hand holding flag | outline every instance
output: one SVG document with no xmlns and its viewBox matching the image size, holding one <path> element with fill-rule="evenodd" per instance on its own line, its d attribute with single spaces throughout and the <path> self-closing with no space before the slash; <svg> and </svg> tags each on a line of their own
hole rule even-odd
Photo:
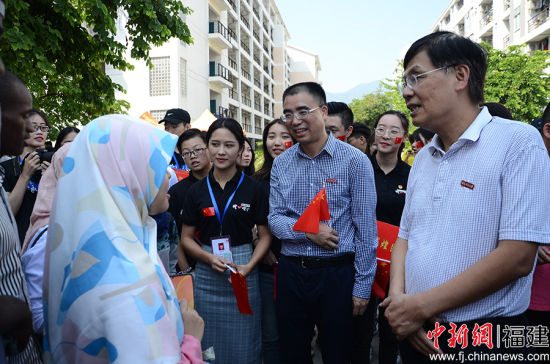
<svg viewBox="0 0 550 364">
<path fill-rule="evenodd" d="M 330 220 L 330 216 L 328 206 L 325 186 L 310 203 L 295 224 L 292 229 L 296 231 L 300 231 L 308 233 L 317 234 L 319 233 L 319 225 L 320 221 L 325 221 Z"/>
</svg>

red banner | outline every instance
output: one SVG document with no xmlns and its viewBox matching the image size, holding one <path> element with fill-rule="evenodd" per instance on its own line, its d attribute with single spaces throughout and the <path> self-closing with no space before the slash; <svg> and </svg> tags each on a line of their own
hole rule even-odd
<svg viewBox="0 0 550 364">
<path fill-rule="evenodd" d="M 250 305 L 249 300 L 246 278 L 239 272 L 235 273 L 231 272 L 231 282 L 237 302 L 240 314 L 247 314 L 254 315 Z"/>
<path fill-rule="evenodd" d="M 372 294 L 380 298 L 384 299 L 388 285 L 390 274 L 391 253 L 399 232 L 399 227 L 389 224 L 383 222 L 377 221 L 378 237 L 378 245 L 376 257 L 377 261 L 377 267 L 375 279 L 372 288 Z"/>
</svg>

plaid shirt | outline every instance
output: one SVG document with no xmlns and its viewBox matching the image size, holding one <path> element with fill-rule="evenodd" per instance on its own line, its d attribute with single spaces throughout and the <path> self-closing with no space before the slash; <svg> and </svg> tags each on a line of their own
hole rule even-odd
<svg viewBox="0 0 550 364">
<path fill-rule="evenodd" d="M 326 144 L 320 153 L 313 158 L 308 157 L 297 144 L 275 159 L 271 173 L 269 226 L 273 234 L 282 240 L 282 254 L 289 256 L 330 257 L 350 253 L 355 253 L 355 282 L 352 295 L 361 298 L 369 298 L 376 269 L 377 232 L 375 211 L 376 207 L 376 195 L 372 165 L 365 154 L 355 148 L 336 139 L 331 134 Z M 305 237 L 305 232 L 292 231 L 292 227 L 318 192 L 323 188 L 325 184 L 330 216 L 329 226 L 338 232 L 339 238 L 338 249 L 334 251 L 325 250 Z"/>
</svg>

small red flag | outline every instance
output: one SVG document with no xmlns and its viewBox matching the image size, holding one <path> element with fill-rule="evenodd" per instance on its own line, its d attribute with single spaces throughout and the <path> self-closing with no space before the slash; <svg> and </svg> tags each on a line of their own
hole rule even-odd
<svg viewBox="0 0 550 364">
<path fill-rule="evenodd" d="M 246 278 L 239 272 L 235 273 L 231 272 L 231 282 L 236 299 L 239 311 L 242 314 L 247 314 L 254 315 L 250 305 L 249 300 Z"/>
<path fill-rule="evenodd" d="M 399 137 L 396 137 L 395 140 L 395 144 L 401 144 L 403 139 Z"/>
<path fill-rule="evenodd" d="M 292 229 L 296 231 L 300 231 L 312 233 L 317 234 L 319 231 L 319 222 L 322 221 L 330 220 L 330 216 L 326 196 L 326 191 L 324 187 L 315 197 L 310 203 L 293 227 Z"/>
<path fill-rule="evenodd" d="M 346 135 L 343 135 L 336 137 L 338 140 L 345 142 L 346 140 Z"/>
<path fill-rule="evenodd" d="M 399 227 L 389 224 L 383 222 L 377 221 L 378 239 L 378 245 L 376 257 L 377 259 L 377 268 L 374 282 L 372 288 L 372 294 L 384 300 L 386 290 L 387 290 L 390 274 L 391 253 L 399 232 Z"/>
<path fill-rule="evenodd" d="M 172 168 L 176 175 L 178 182 L 188 177 L 189 175 L 189 171 L 182 170 L 177 168 Z"/>
<path fill-rule="evenodd" d="M 292 147 L 293 143 L 292 141 L 288 141 L 284 143 L 285 149 L 287 149 L 291 147 Z"/>
</svg>

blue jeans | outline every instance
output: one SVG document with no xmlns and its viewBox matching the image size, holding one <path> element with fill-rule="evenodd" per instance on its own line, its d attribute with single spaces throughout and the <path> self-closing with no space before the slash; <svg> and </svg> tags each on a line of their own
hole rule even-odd
<svg viewBox="0 0 550 364">
<path fill-rule="evenodd" d="M 260 272 L 260 286 L 262 311 L 262 356 L 264 364 L 280 364 L 279 346 L 277 322 L 274 297 L 274 274 L 264 272 Z"/>
</svg>

